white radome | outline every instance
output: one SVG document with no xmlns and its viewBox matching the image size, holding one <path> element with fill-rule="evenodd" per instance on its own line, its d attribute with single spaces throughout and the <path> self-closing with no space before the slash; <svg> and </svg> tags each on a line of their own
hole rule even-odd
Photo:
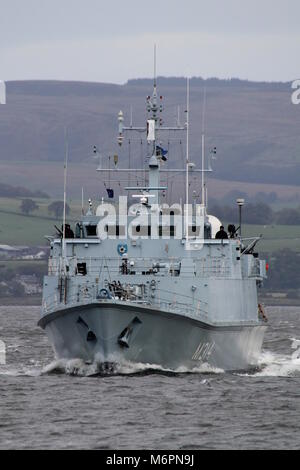
<svg viewBox="0 0 300 470">
<path fill-rule="evenodd" d="M 216 234 L 220 229 L 220 227 L 222 224 L 222 223 L 217 217 L 210 215 L 208 215 L 209 221 L 210 225 L 211 223 L 212 231 L 212 238 L 215 238 Z"/>
</svg>

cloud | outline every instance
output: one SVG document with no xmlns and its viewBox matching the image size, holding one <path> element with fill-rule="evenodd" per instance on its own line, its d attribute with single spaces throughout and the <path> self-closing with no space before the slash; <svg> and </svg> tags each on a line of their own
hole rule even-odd
<svg viewBox="0 0 300 470">
<path fill-rule="evenodd" d="M 288 34 L 262 33 L 254 36 L 249 33 L 242 36 L 238 34 L 206 33 L 193 31 L 178 33 L 174 32 L 135 34 L 125 36 L 121 34 L 113 37 L 74 39 L 40 41 L 36 44 L 12 45 L 1 52 L 2 79 L 8 80 L 17 79 L 48 79 L 93 81 L 123 83 L 130 78 L 143 77 L 151 77 L 153 73 L 153 47 L 156 42 L 158 49 L 158 74 L 169 76 L 216 76 L 222 78 L 236 77 L 254 80 L 287 81 L 298 77 L 300 73 L 296 59 L 300 52 L 300 33 Z"/>
</svg>

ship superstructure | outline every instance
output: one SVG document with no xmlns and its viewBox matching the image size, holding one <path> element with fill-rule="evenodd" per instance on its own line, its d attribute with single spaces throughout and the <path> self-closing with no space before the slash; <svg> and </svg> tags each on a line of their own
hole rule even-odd
<svg viewBox="0 0 300 470">
<path fill-rule="evenodd" d="M 123 113 L 119 112 L 119 127 L 118 144 L 122 145 L 127 132 L 137 132 L 146 140 L 147 168 L 116 168 L 109 168 L 99 167 L 102 174 L 140 172 L 143 176 L 142 184 L 124 187 L 124 195 L 114 204 L 103 199 L 95 210 L 91 201 L 88 211 L 72 230 L 64 228 L 59 236 L 50 239 L 49 273 L 44 280 L 42 313 L 39 325 L 46 331 L 57 357 L 67 359 L 80 358 L 85 361 L 112 364 L 124 361 L 158 365 L 174 369 L 181 367 L 193 368 L 204 362 L 228 370 L 246 369 L 256 364 L 260 353 L 266 326 L 258 310 L 257 287 L 266 278 L 266 263 L 258 257 L 255 248 L 259 238 L 244 240 L 232 226 L 227 238 L 215 238 L 222 222 L 207 214 L 204 175 L 211 167 L 196 169 L 189 157 L 189 97 L 187 101 L 187 124 L 164 128 L 160 116 L 162 106 L 155 79 L 152 97 L 147 97 L 148 120 L 143 127 L 125 126 Z M 162 144 L 162 134 L 167 131 L 186 133 L 186 155 L 185 168 L 167 170 L 181 173 L 185 183 L 185 203 L 166 205 L 163 199 L 169 188 L 161 182 L 167 153 Z M 191 175 L 199 175 L 199 184 L 202 188 L 201 204 L 189 203 L 189 179 Z M 134 200 L 135 204 L 128 204 L 127 194 Z M 108 187 L 109 198 L 112 190 Z"/>
</svg>

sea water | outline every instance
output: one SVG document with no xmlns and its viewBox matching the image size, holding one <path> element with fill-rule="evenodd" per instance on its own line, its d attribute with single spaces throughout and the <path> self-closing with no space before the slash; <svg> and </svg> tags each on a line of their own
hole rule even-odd
<svg viewBox="0 0 300 470">
<path fill-rule="evenodd" d="M 267 308 L 269 324 L 258 366 L 255 370 L 228 373 L 205 364 L 192 370 L 180 369 L 176 371 L 165 370 L 154 364 L 121 364 L 114 375 L 97 375 L 97 366 L 93 364 L 88 365 L 79 360 L 68 361 L 56 360 L 44 332 L 36 326 L 39 315 L 39 307 L 0 307 L 0 339 L 5 343 L 6 364 L 0 364 L 0 449 L 11 449 L 179 449 L 298 449 L 300 444 L 300 308 Z"/>
</svg>

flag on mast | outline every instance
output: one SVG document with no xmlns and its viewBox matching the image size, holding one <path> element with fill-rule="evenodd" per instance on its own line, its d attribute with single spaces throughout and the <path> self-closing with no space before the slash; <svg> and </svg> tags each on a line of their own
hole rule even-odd
<svg viewBox="0 0 300 470">
<path fill-rule="evenodd" d="M 153 119 L 147 121 L 147 141 L 150 142 L 154 142 L 155 140 L 155 120 Z"/>
</svg>

